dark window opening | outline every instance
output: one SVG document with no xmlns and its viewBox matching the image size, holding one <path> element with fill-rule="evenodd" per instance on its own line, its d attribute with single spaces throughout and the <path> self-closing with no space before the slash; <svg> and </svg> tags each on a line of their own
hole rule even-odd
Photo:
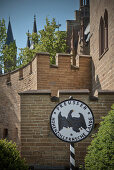
<svg viewBox="0 0 114 170">
<path fill-rule="evenodd" d="M 99 56 L 101 56 L 103 54 L 104 50 L 104 22 L 102 16 L 100 20 L 99 33 Z"/>
<path fill-rule="evenodd" d="M 108 49 L 108 13 L 106 9 L 105 8 L 104 17 L 104 18 L 101 16 L 99 28 L 99 59 L 103 56 Z"/>
<path fill-rule="evenodd" d="M 3 131 L 3 138 L 5 138 L 3 139 L 8 138 L 8 129 L 6 127 Z"/>
<path fill-rule="evenodd" d="M 104 19 L 104 25 L 105 39 L 105 49 L 109 48 L 108 47 L 108 13 L 106 9 L 105 8 Z"/>
</svg>

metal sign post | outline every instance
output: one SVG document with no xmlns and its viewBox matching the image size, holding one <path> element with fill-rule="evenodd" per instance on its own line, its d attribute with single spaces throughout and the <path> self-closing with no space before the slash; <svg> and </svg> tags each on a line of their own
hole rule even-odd
<svg viewBox="0 0 114 170">
<path fill-rule="evenodd" d="M 73 99 L 71 96 L 70 99 L 62 101 L 62 102 L 57 105 L 56 106 L 53 110 L 50 117 L 50 125 L 53 132 L 56 136 L 57 137 L 63 141 L 71 143 L 70 144 L 70 170 L 74 170 L 75 166 L 75 154 L 74 143 L 78 142 L 86 138 L 91 132 L 93 128 L 94 124 L 94 117 L 92 111 L 87 104 L 79 100 Z"/>
<path fill-rule="evenodd" d="M 70 146 L 70 170 L 74 170 L 75 168 L 75 152 L 74 143 L 71 143 Z"/>
<path fill-rule="evenodd" d="M 75 150 L 74 143 L 70 143 L 70 170 L 74 170 L 75 168 Z M 70 95 L 69 99 L 73 99 L 72 95 L 71 97 Z"/>
</svg>

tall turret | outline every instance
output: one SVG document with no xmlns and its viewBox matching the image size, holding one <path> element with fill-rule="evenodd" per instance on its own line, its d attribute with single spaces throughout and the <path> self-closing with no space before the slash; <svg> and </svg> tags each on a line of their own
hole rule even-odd
<svg viewBox="0 0 114 170">
<path fill-rule="evenodd" d="M 89 0 L 80 0 L 80 8 L 83 6 L 87 5 L 88 7 L 89 5 Z"/>
<path fill-rule="evenodd" d="M 10 17 L 9 16 L 9 21 L 8 26 L 7 35 L 6 44 L 8 45 L 12 42 L 14 42 L 13 33 L 12 34 L 12 29 L 10 21 Z"/>
<path fill-rule="evenodd" d="M 33 33 L 37 33 L 36 18 L 36 15 L 34 15 L 34 19 L 33 28 Z M 31 42 L 30 49 L 34 49 L 34 44 L 33 39 Z"/>
<path fill-rule="evenodd" d="M 29 35 L 29 31 L 28 29 L 28 33 L 27 42 L 27 47 L 30 48 L 30 39 Z"/>
<path fill-rule="evenodd" d="M 81 54 L 89 54 L 89 45 L 86 41 L 87 37 L 87 35 L 84 35 L 85 30 L 87 27 L 89 23 L 90 17 L 90 13 L 89 0 L 80 0 L 80 10 L 79 8 L 80 12 L 80 39 L 81 39 L 80 43 L 81 51 L 80 50 Z"/>
<path fill-rule="evenodd" d="M 37 29 L 36 22 L 36 15 L 34 15 L 34 20 L 33 29 L 33 33 L 37 33 Z"/>
</svg>

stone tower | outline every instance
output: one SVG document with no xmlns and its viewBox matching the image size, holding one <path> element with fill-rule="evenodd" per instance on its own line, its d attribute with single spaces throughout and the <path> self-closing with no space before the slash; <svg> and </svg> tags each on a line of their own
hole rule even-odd
<svg viewBox="0 0 114 170">
<path fill-rule="evenodd" d="M 90 21 L 90 13 L 89 0 L 80 0 L 80 10 L 79 8 L 80 14 L 80 53 L 83 54 L 88 54 L 89 52 L 88 47 L 89 49 L 88 45 L 89 46 L 86 42 L 87 36 L 84 34 L 85 30 L 87 27 Z"/>
<path fill-rule="evenodd" d="M 75 13 L 75 20 L 67 20 L 67 48 L 68 46 L 67 51 L 68 53 L 72 53 L 73 52 L 75 56 L 77 53 L 77 47 L 79 43 L 80 46 L 80 54 L 83 54 L 88 53 L 90 52 L 86 52 L 88 47 L 86 47 L 86 35 L 85 37 L 84 32 L 86 28 L 89 23 L 90 14 L 89 9 L 89 0 L 80 0 L 80 3 L 79 10 L 76 10 Z"/>
</svg>

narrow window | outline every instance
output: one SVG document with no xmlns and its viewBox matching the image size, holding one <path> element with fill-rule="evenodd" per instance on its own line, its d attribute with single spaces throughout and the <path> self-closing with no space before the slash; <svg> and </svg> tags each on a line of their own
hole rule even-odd
<svg viewBox="0 0 114 170">
<path fill-rule="evenodd" d="M 104 46 L 106 51 L 107 48 L 108 50 L 108 13 L 106 9 L 105 8 L 104 19 L 104 32 L 105 42 L 105 46 Z"/>
<path fill-rule="evenodd" d="M 8 138 L 8 129 L 6 127 L 3 131 L 3 138 L 5 138 L 3 139 Z"/>
<path fill-rule="evenodd" d="M 80 7 L 84 6 L 83 5 L 83 0 L 80 0 Z"/>
<path fill-rule="evenodd" d="M 100 20 L 99 31 L 99 56 L 100 58 L 103 53 L 104 51 L 104 22 L 102 16 Z"/>
<path fill-rule="evenodd" d="M 86 5 L 90 6 L 89 5 L 89 0 L 86 0 Z"/>
</svg>

